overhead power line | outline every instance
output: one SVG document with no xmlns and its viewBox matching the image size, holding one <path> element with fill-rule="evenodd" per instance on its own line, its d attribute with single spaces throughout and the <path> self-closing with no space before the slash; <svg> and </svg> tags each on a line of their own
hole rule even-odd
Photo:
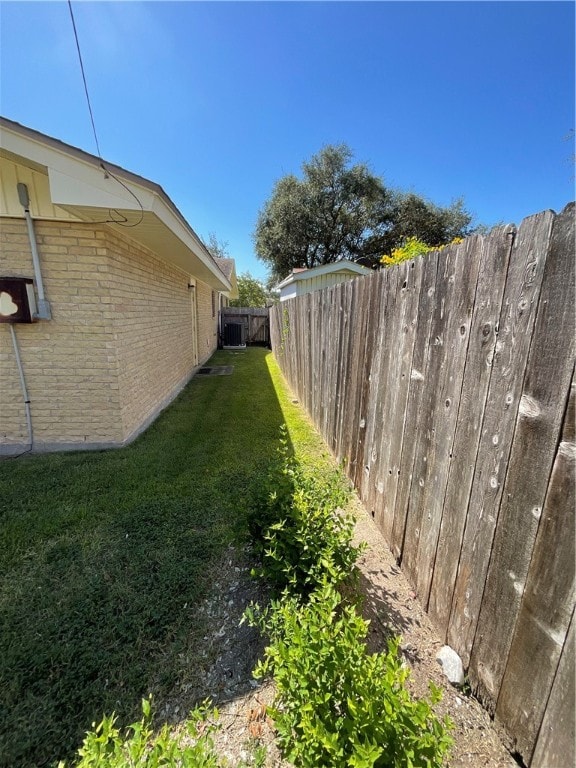
<svg viewBox="0 0 576 768">
<path fill-rule="evenodd" d="M 85 73 L 83 61 L 78 37 L 71 0 L 68 0 L 68 5 L 70 13 L 76 44 L 84 87 L 92 126 L 97 150 L 98 156 L 102 162 L 102 157 L 99 144 L 89 93 Z"/>
<path fill-rule="evenodd" d="M 140 218 L 135 222 L 129 223 L 127 218 L 116 209 L 109 209 L 109 219 L 101 223 L 114 223 L 120 226 L 129 227 L 137 226 L 143 219 L 144 213 L 141 201 L 133 191 L 105 165 L 100 148 L 95 123 L 85 72 L 71 0 L 68 0 L 68 4 L 76 45 L 87 103 L 95 141 L 97 150 L 97 154 L 100 160 L 100 165 L 106 176 L 110 176 L 126 190 L 136 201 L 140 208 Z M 117 214 L 117 218 L 112 214 Z"/>
</svg>

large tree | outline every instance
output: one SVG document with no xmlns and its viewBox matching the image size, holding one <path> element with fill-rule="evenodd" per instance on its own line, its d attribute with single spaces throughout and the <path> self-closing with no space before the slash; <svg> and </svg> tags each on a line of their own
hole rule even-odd
<svg viewBox="0 0 576 768">
<path fill-rule="evenodd" d="M 295 267 L 313 267 L 347 258 L 354 260 L 376 254 L 371 247 L 372 237 L 383 233 L 390 224 L 389 213 L 392 199 L 380 180 L 361 164 L 351 165 L 352 153 L 345 145 L 326 146 L 308 162 L 303 164 L 303 178 L 299 179 L 292 175 L 285 176 L 276 183 L 271 197 L 260 212 L 255 233 L 255 249 L 260 259 L 267 263 L 276 278 L 282 278 Z"/>
<path fill-rule="evenodd" d="M 214 232 L 210 232 L 207 239 L 201 238 L 204 245 L 210 252 L 213 257 L 229 259 L 232 258 L 229 253 L 229 245 L 227 241 L 220 240 Z"/>
<path fill-rule="evenodd" d="M 440 207 L 413 193 L 406 193 L 396 192 L 392 217 L 392 224 L 382 237 L 379 243 L 382 253 L 390 253 L 393 249 L 403 245 L 408 238 L 416 238 L 430 246 L 439 246 L 450 242 L 455 238 L 464 237 L 471 233 L 471 215 L 466 211 L 462 200 L 458 199 L 448 207 Z"/>
<path fill-rule="evenodd" d="M 229 306 L 238 307 L 245 307 L 264 308 L 270 303 L 268 291 L 262 282 L 252 276 L 249 271 L 239 275 L 237 279 L 239 298 L 231 301 Z"/>
<path fill-rule="evenodd" d="M 309 161 L 304 163 L 302 179 L 290 174 L 280 179 L 275 185 L 271 196 L 259 213 L 254 236 L 256 254 L 268 265 L 274 280 L 282 279 L 295 267 L 313 267 L 346 258 L 376 267 L 383 254 L 402 244 L 407 237 L 415 236 L 431 245 L 440 245 L 456 237 L 467 234 L 471 219 L 460 200 L 447 208 L 441 208 L 412 193 L 407 194 L 386 188 L 382 180 L 376 176 L 363 164 L 352 164 L 352 153 L 346 145 L 325 147 Z"/>
</svg>

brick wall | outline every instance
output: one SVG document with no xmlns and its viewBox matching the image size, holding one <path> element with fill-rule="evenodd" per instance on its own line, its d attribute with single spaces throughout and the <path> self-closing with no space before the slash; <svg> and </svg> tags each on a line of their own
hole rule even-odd
<svg viewBox="0 0 576 768">
<path fill-rule="evenodd" d="M 169 265 L 128 238 L 104 226 L 58 222 L 35 221 L 46 294 L 52 308 L 53 320 L 15 326 L 30 399 L 36 448 L 72 447 L 118 444 L 131 437 L 167 403 L 192 374 L 196 361 L 194 357 L 192 301 L 188 287 L 189 275 Z M 25 413 L 9 328 L 0 323 L 0 448 L 24 445 L 27 439 Z M 34 276 L 25 221 L 20 219 L 3 219 L 0 229 L 0 275 Z M 197 283 L 198 363 L 207 359 L 216 346 L 216 318 L 212 317 L 210 287 Z"/>
<path fill-rule="evenodd" d="M 34 437 L 37 444 L 81 444 L 118 442 L 123 438 L 118 418 L 119 400 L 116 345 L 112 326 L 102 313 L 102 298 L 109 290 L 108 261 L 101 234 L 89 227 L 54 222 L 35 222 L 46 294 L 51 304 L 53 320 L 28 325 L 18 324 L 15 328 L 30 398 Z M 9 329 L 5 324 L 0 324 L 0 441 L 6 445 L 27 443 L 27 434 L 24 406 Z M 25 221 L 20 219 L 3 219 L 0 229 L 0 275 L 33 277 L 33 268 Z"/>
<path fill-rule="evenodd" d="M 197 296 L 198 336 L 198 345 L 199 363 L 201 364 L 209 358 L 217 346 L 218 310 L 218 293 L 214 297 L 214 305 L 212 300 L 213 291 L 209 286 L 197 280 L 196 292 Z"/>
<path fill-rule="evenodd" d="M 124 437 L 128 438 L 185 384 L 195 367 L 194 342 L 194 324 L 188 274 L 159 260 L 155 255 L 126 238 L 111 232 L 107 240 L 111 285 L 108 298 L 110 302 L 107 310 L 114 327 L 117 343 L 122 425 Z"/>
</svg>

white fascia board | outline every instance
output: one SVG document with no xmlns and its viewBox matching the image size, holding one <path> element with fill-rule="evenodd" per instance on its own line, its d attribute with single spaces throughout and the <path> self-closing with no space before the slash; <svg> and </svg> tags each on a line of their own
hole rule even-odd
<svg viewBox="0 0 576 768">
<path fill-rule="evenodd" d="M 283 287 L 280 292 L 280 301 L 284 301 L 293 298 L 297 296 L 297 286 L 293 283 Z"/>
<path fill-rule="evenodd" d="M 294 282 L 295 278 L 294 274 L 290 274 L 279 283 L 276 285 L 274 290 L 278 291 Z"/>
<path fill-rule="evenodd" d="M 292 280 L 297 281 L 311 279 L 333 273 L 344 272 L 353 273 L 357 275 L 367 275 L 372 272 L 367 268 L 350 261 L 339 261 L 313 268 L 293 275 Z"/>
<path fill-rule="evenodd" d="M 230 283 L 217 266 L 198 237 L 177 212 L 176 206 L 171 205 L 156 191 L 125 177 L 118 168 L 114 167 L 113 174 L 123 181 L 121 185 L 113 176 L 105 174 L 96 157 L 82 157 L 83 151 L 72 148 L 73 153 L 45 143 L 41 140 L 5 126 L 0 126 L 0 147 L 15 155 L 33 161 L 46 169 L 49 177 L 51 201 L 73 213 L 75 208 L 114 209 L 121 211 L 140 211 L 153 213 L 192 253 L 210 273 L 212 287 L 222 291 L 231 291 Z M 132 229 L 131 236 L 137 240 L 137 232 Z M 158 189 L 157 185 L 150 184 Z"/>
<path fill-rule="evenodd" d="M 150 190 L 123 179 L 126 189 L 110 175 L 106 176 L 97 159 L 87 160 L 44 143 L 36 139 L 2 127 L 0 131 L 0 145 L 12 154 L 34 162 L 45 168 L 49 176 L 51 197 L 54 204 L 109 208 L 121 208 L 129 210 L 140 210 L 140 205 L 127 189 L 132 189 L 142 204 L 144 210 L 152 210 L 153 194 Z"/>
<path fill-rule="evenodd" d="M 218 290 L 229 291 L 231 286 L 209 255 L 197 237 L 158 193 L 136 184 L 128 179 L 122 179 L 128 190 L 112 177 L 105 178 L 103 170 L 86 165 L 76 165 L 73 175 L 48 168 L 52 201 L 72 212 L 77 208 L 112 209 L 122 213 L 131 211 L 136 212 L 151 213 L 199 260 L 212 276 L 211 284 Z M 136 227 L 131 233 L 132 238 L 138 239 L 138 232 Z"/>
<path fill-rule="evenodd" d="M 128 192 L 124 187 L 111 177 L 105 178 L 101 170 L 88 167 L 77 166 L 72 174 L 48 166 L 48 172 L 52 202 L 62 206 L 73 206 L 133 210 L 137 211 L 141 209 L 136 199 L 140 200 L 143 210 L 151 210 L 153 199 L 151 192 L 142 188 L 133 189 L 135 197 Z M 126 183 L 129 188 L 136 185 Z"/>
<path fill-rule="evenodd" d="M 160 195 L 153 193 L 154 198 L 152 208 L 152 212 L 181 240 L 213 275 L 221 285 L 218 289 L 224 291 L 231 291 L 231 283 L 221 271 L 204 246 L 198 237 L 189 226 L 185 226 L 182 221 L 166 203 Z"/>
<path fill-rule="evenodd" d="M 344 272 L 353 273 L 359 276 L 371 274 L 372 270 L 350 261 L 340 261 L 308 269 L 304 271 L 291 274 L 276 286 L 277 289 L 281 289 L 286 286 L 294 282 L 311 279 L 332 273 Z"/>
<path fill-rule="evenodd" d="M 44 145 L 26 136 L 24 136 L 4 126 L 0 126 L 0 146 L 14 155 L 31 160 L 44 167 L 47 166 L 46 159 L 49 149 Z"/>
</svg>

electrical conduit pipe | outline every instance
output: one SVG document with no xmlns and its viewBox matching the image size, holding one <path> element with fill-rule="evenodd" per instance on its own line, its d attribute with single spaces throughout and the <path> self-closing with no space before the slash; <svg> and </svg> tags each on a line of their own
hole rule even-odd
<svg viewBox="0 0 576 768">
<path fill-rule="evenodd" d="M 44 288 L 40 265 L 40 261 L 35 233 L 33 220 L 30 213 L 29 207 L 30 201 L 27 186 L 23 183 L 18 183 L 17 186 L 19 200 L 24 209 L 24 213 L 26 221 L 32 256 L 36 284 L 38 296 L 38 312 L 35 319 L 43 319 L 47 320 L 51 319 L 51 312 L 50 305 L 45 296 Z"/>
<path fill-rule="evenodd" d="M 15 356 L 19 374 L 24 401 L 28 433 L 29 451 L 31 451 L 33 446 L 33 438 L 32 423 L 30 405 L 30 401 L 27 389 L 16 336 L 13 323 L 9 323 L 9 326 L 13 344 Z"/>
</svg>

